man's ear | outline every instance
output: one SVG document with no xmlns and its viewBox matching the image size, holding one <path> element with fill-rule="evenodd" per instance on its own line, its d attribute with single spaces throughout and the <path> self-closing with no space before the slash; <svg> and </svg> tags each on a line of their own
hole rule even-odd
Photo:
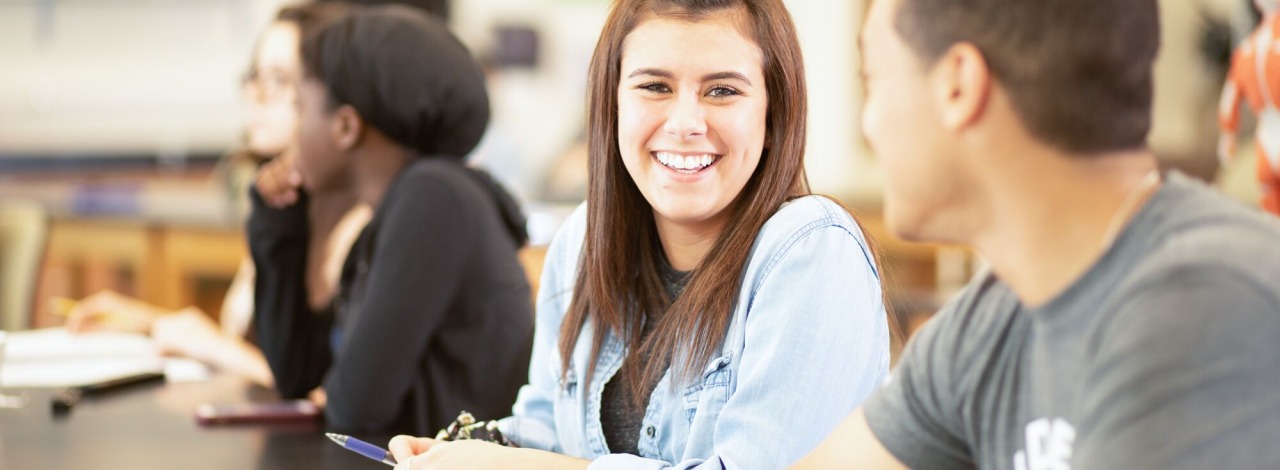
<svg viewBox="0 0 1280 470">
<path fill-rule="evenodd" d="M 335 109 L 332 130 L 335 137 L 335 141 L 341 150 L 350 150 L 359 143 L 363 133 L 363 129 L 364 125 L 363 120 L 357 111 L 351 105 L 343 105 Z"/>
<path fill-rule="evenodd" d="M 943 124 L 950 129 L 960 129 L 973 124 L 983 116 L 990 98 L 993 79 L 990 69 L 981 51 L 971 43 L 958 43 L 950 48 L 935 65 L 932 74 L 935 85 L 935 94 L 941 104 Z"/>
</svg>

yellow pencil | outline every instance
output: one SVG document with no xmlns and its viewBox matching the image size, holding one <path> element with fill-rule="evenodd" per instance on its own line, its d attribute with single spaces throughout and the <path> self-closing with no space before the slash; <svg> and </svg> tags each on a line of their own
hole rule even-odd
<svg viewBox="0 0 1280 470">
<path fill-rule="evenodd" d="M 52 315 L 67 318 L 78 304 L 78 301 L 70 298 L 58 296 L 51 296 L 47 305 L 47 312 Z M 102 325 L 118 327 L 125 327 L 127 324 L 111 312 L 102 312 L 96 315 L 101 318 Z"/>
<path fill-rule="evenodd" d="M 67 317 L 78 303 L 76 300 L 65 297 L 57 296 L 53 296 L 49 298 L 49 302 L 47 305 L 47 312 L 52 315 L 63 317 Z"/>
</svg>

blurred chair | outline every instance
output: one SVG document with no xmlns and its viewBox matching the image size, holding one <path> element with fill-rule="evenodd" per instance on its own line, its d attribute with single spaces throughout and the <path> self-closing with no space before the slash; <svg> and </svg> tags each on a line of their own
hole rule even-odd
<svg viewBox="0 0 1280 470">
<path fill-rule="evenodd" d="M 47 216 L 42 206 L 35 202 L 19 200 L 0 200 L 0 330 L 21 330 L 30 328 L 33 316 L 34 299 L 41 263 L 44 257 L 48 228 Z"/>
<path fill-rule="evenodd" d="M 536 301 L 540 284 L 541 275 L 548 247 L 544 246 L 529 245 L 520 249 L 517 254 L 518 259 L 521 265 L 524 270 L 531 289 L 532 299 L 536 308 Z"/>
</svg>

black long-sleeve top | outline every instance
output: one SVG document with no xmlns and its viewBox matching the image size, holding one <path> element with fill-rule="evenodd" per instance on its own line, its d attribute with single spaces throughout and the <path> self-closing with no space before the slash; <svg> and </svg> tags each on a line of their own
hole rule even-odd
<svg viewBox="0 0 1280 470">
<path fill-rule="evenodd" d="M 356 432 L 407 432 L 431 436 L 465 410 L 484 420 L 508 415 L 519 387 L 525 383 L 534 327 L 530 289 L 515 252 L 526 240 L 522 217 L 514 200 L 489 176 L 445 158 L 420 158 L 399 172 L 372 219 L 356 241 L 344 265 L 337 295 L 329 308 L 317 313 L 308 306 L 305 275 L 309 236 L 305 201 L 285 209 L 268 208 L 257 193 L 248 226 L 250 247 L 257 270 L 255 290 L 255 322 L 261 345 L 282 397 L 300 398 L 322 385 L 327 393 L 326 419 L 329 427 Z"/>
</svg>

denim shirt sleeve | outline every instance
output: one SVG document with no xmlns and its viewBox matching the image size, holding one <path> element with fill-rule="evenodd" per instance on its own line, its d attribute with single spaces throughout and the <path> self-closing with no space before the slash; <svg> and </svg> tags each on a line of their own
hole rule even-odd
<svg viewBox="0 0 1280 470">
<path fill-rule="evenodd" d="M 810 223 L 755 253 L 744 280 L 737 319 L 741 344 L 740 361 L 732 379 L 732 392 L 715 423 L 711 455 L 689 456 L 675 464 L 629 455 L 608 455 L 592 462 L 590 469 L 758 469 L 785 468 L 809 452 L 884 381 L 889 367 L 889 333 L 879 279 L 861 234 L 852 220 L 836 216 L 833 221 Z"/>
<path fill-rule="evenodd" d="M 585 202 L 568 218 L 548 249 L 537 298 L 534 343 L 529 369 L 529 383 L 520 389 L 510 417 L 500 420 L 500 430 L 514 443 L 522 447 L 561 453 L 565 451 L 558 437 L 554 414 L 554 401 L 560 389 L 558 369 L 551 365 L 559 363 L 558 339 L 561 324 L 572 296 L 572 288 L 576 278 L 578 260 L 585 231 Z"/>
</svg>

